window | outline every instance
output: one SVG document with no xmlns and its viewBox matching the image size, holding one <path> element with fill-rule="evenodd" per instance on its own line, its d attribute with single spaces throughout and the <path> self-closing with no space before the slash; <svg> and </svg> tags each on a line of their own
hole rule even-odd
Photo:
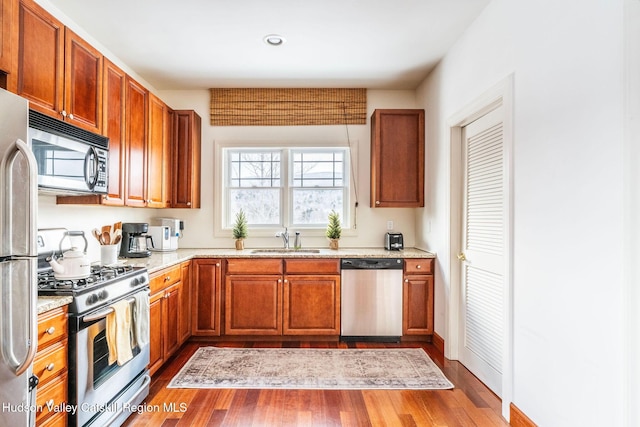
<svg viewBox="0 0 640 427">
<path fill-rule="evenodd" d="M 277 227 L 322 228 L 326 227 L 328 214 L 333 210 L 339 213 L 344 227 L 348 227 L 349 209 L 349 184 L 348 179 L 349 153 L 347 147 L 315 148 L 288 147 L 284 148 L 224 148 L 225 170 L 225 227 L 231 227 L 235 219 L 235 215 L 241 208 L 245 213 L 251 227 Z"/>
</svg>

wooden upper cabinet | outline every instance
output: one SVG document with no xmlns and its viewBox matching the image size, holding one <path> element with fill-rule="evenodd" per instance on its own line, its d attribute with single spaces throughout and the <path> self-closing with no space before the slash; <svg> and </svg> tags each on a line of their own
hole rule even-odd
<svg viewBox="0 0 640 427">
<path fill-rule="evenodd" d="M 90 131 L 97 133 L 102 133 L 102 89 L 103 57 L 101 53 L 86 42 L 68 28 L 65 28 L 65 98 L 64 109 L 66 113 L 65 120 Z"/>
<path fill-rule="evenodd" d="M 201 190 L 201 118 L 192 110 L 175 110 L 174 129 L 174 139 L 172 145 L 172 156 L 173 160 L 172 169 L 172 185 L 171 206 L 175 208 L 200 208 Z"/>
<path fill-rule="evenodd" d="M 147 169 L 147 207 L 162 208 L 168 206 L 170 176 L 169 173 L 170 141 L 171 143 L 170 127 L 168 127 L 169 115 L 169 108 L 162 100 L 153 94 L 149 94 L 148 136 Z"/>
<path fill-rule="evenodd" d="M 371 207 L 424 207 L 424 158 L 425 142 L 424 109 L 386 109 L 384 110 L 375 110 L 371 118 Z"/>
<path fill-rule="evenodd" d="M 13 14 L 15 5 L 17 4 L 17 0 L 0 0 L 0 71 L 3 75 L 1 81 L 3 89 L 7 86 L 4 74 L 9 74 L 13 73 L 13 58 L 12 54 L 15 47 L 13 46 L 12 39 Z"/>
<path fill-rule="evenodd" d="M 135 207 L 145 207 L 147 198 L 147 144 L 148 106 L 149 94 L 148 90 L 127 75 L 126 83 L 125 114 L 126 158 L 127 179 L 125 189 L 125 205 Z"/>
<path fill-rule="evenodd" d="M 121 206 L 125 205 L 126 160 L 125 117 L 126 75 L 121 69 L 105 58 L 103 76 L 103 134 L 109 138 L 108 193 L 101 203 L 108 205 Z"/>
<path fill-rule="evenodd" d="M 19 95 L 29 100 L 32 108 L 62 120 L 64 89 L 64 25 L 32 0 L 20 0 L 18 7 L 18 51 L 17 74 L 14 91 Z"/>
<path fill-rule="evenodd" d="M 10 79 L 10 89 L 29 100 L 31 108 L 61 120 L 64 120 L 92 132 L 101 133 L 102 127 L 102 66 L 103 56 L 95 49 L 32 0 L 20 0 L 18 10 L 18 48 L 17 75 L 15 79 Z"/>
</svg>

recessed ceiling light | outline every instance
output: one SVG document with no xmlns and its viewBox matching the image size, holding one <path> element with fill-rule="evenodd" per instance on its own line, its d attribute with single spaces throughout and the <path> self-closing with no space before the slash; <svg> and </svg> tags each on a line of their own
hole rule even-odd
<svg viewBox="0 0 640 427">
<path fill-rule="evenodd" d="M 263 40 L 269 45 L 274 46 L 279 46 L 285 43 L 286 39 L 282 36 L 277 34 L 270 34 L 266 36 L 265 36 Z"/>
</svg>

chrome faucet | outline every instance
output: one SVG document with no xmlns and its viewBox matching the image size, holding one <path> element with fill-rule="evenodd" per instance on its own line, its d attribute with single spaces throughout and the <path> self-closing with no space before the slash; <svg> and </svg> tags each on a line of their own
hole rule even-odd
<svg viewBox="0 0 640 427">
<path fill-rule="evenodd" d="M 283 239 L 284 249 L 289 249 L 289 235 L 288 230 L 285 226 L 285 228 L 284 232 L 280 232 L 276 233 L 276 237 L 280 237 Z"/>
</svg>

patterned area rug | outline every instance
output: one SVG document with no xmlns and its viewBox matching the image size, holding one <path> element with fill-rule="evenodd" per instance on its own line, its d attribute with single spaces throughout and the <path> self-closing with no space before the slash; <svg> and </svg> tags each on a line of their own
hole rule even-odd
<svg viewBox="0 0 640 427">
<path fill-rule="evenodd" d="M 254 349 L 203 347 L 198 349 L 188 362 L 170 382 L 168 388 L 241 388 L 264 389 L 448 389 L 454 388 L 440 370 L 422 349 L 297 349 L 277 348 Z"/>
</svg>

